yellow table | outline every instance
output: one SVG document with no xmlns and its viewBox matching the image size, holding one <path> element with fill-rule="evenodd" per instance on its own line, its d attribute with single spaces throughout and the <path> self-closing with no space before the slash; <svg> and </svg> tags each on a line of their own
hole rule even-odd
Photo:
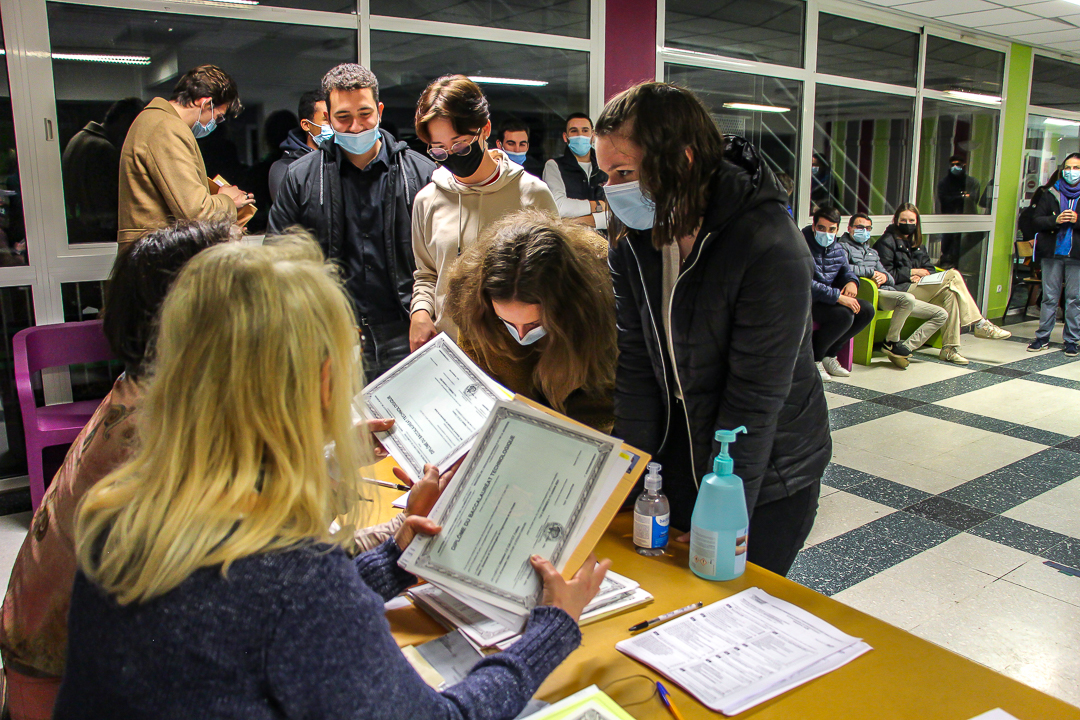
<svg viewBox="0 0 1080 720">
<path fill-rule="evenodd" d="M 1021 720 L 1080 719 L 1080 710 L 922 639 L 752 564 L 739 580 L 715 583 L 700 579 L 688 570 L 687 545 L 672 542 L 667 555 L 650 559 L 636 554 L 632 542 L 632 514 L 620 513 L 597 546 L 597 557 L 613 559 L 613 569 L 635 580 L 656 598 L 653 603 L 584 627 L 582 645 L 547 679 L 536 696 L 551 703 L 594 683 L 603 688 L 613 681 L 640 673 L 659 680 L 660 676 L 615 650 L 615 643 L 629 637 L 628 626 L 700 600 L 706 605 L 753 586 L 807 610 L 845 632 L 863 639 L 875 649 L 841 668 L 737 716 L 762 720 L 858 719 L 967 720 L 998 706 Z M 421 610 L 410 607 L 387 613 L 399 645 L 418 644 L 443 635 L 445 630 Z M 667 720 L 671 717 L 656 698 L 634 706 L 628 703 L 642 698 L 641 683 L 630 682 L 614 684 L 607 692 L 638 720 Z M 720 717 L 679 689 L 673 682 L 663 680 L 686 719 Z M 395 512 L 389 502 L 400 493 L 380 488 L 379 514 L 387 518 Z M 385 479 L 392 477 L 382 462 L 374 474 Z"/>
</svg>

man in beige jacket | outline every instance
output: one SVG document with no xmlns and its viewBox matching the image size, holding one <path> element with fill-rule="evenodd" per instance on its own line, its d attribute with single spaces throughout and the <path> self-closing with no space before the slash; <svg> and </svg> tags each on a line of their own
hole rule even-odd
<svg viewBox="0 0 1080 720">
<path fill-rule="evenodd" d="M 119 182 L 118 243 L 131 243 L 149 230 L 160 228 L 178 220 L 204 220 L 223 218 L 236 221 L 238 209 L 254 203 L 253 196 L 232 185 L 223 187 L 217 194 L 210 194 L 203 156 L 195 140 L 210 133 L 228 115 L 236 118 L 242 108 L 236 84 L 227 73 L 213 65 L 201 65 L 187 72 L 176 85 L 170 99 L 156 98 L 139 114 L 129 131 L 122 149 Z"/>
</svg>

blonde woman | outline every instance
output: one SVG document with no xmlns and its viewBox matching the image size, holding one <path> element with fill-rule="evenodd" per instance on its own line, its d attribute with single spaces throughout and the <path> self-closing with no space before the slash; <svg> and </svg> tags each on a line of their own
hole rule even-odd
<svg viewBox="0 0 1080 720">
<path fill-rule="evenodd" d="M 459 329 L 459 345 L 492 377 L 510 389 L 602 431 L 610 433 L 614 420 L 613 398 L 616 355 L 615 299 L 607 264 L 607 242 L 589 228 L 533 209 L 509 215 L 487 230 L 477 244 L 466 250 L 451 271 L 446 305 L 448 314 Z"/>
<path fill-rule="evenodd" d="M 192 711 L 217 717 L 352 718 L 449 717 L 514 718 L 548 673 L 580 642 L 576 619 L 597 590 L 609 563 L 589 563 L 568 583 L 545 561 L 533 559 L 544 581 L 544 604 L 533 611 L 522 640 L 509 650 L 482 660 L 463 682 L 440 693 L 429 688 L 404 660 L 386 625 L 383 603 L 416 580 L 395 563 L 416 532 L 431 534 L 439 530 L 420 507 L 384 544 L 351 560 L 344 551 L 364 513 L 357 468 L 372 458 L 351 426 L 350 401 L 362 382 L 352 357 L 357 336 L 349 301 L 312 242 L 295 240 L 274 247 L 218 246 L 199 254 L 180 274 L 162 310 L 155 373 L 146 393 L 141 448 L 130 463 L 92 488 L 81 506 L 76 531 L 79 565 L 70 612 L 68 664 L 54 718 L 191 717 Z M 331 482 L 322 449 L 333 440 L 341 469 Z M 332 537 L 327 527 L 344 513 L 343 531 Z M 437 482 L 435 468 L 429 468 L 424 483 Z"/>
</svg>

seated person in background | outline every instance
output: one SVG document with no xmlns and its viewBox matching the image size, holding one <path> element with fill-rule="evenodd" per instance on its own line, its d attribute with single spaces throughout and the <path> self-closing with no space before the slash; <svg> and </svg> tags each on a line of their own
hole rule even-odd
<svg viewBox="0 0 1080 720">
<path fill-rule="evenodd" d="M 272 246 L 223 245 L 204 252 L 182 271 L 163 306 L 153 379 L 147 389 L 141 447 L 130 462 L 91 490 L 80 507 L 77 538 L 79 568 L 72 595 L 68 665 L 54 717 L 180 717 L 195 707 L 222 717 L 341 718 L 515 717 L 550 672 L 581 642 L 576 620 L 598 589 L 610 563 L 589 558 L 574 579 L 566 582 L 546 560 L 532 560 L 544 583 L 542 603 L 531 612 L 523 637 L 508 650 L 480 660 L 463 681 L 439 693 L 428 686 L 403 657 L 388 628 L 383 604 L 417 580 L 396 563 L 416 533 L 438 534 L 424 507 L 381 546 L 351 560 L 341 548 L 367 508 L 358 467 L 371 461 L 370 447 L 352 430 L 351 401 L 364 382 L 355 359 L 356 324 L 350 300 L 313 242 L 289 237 Z M 334 441 L 340 470 L 333 481 L 322 456 L 327 442 Z M 342 532 L 331 535 L 329 521 L 343 513 Z"/>
<path fill-rule="evenodd" d="M 12 569 L 0 625 L 0 648 L 7 680 L 9 708 L 14 720 L 50 718 L 65 666 L 68 615 L 77 549 L 73 542 L 76 510 L 85 493 L 106 475 L 126 463 L 138 444 L 136 423 L 142 404 L 157 311 L 177 272 L 196 253 L 240 234 L 227 220 L 215 223 L 189 222 L 150 233 L 141 239 L 121 247 L 107 286 L 103 315 L 104 331 L 114 355 L 124 362 L 125 370 L 68 451 L 64 462 L 46 491 Z"/>
<path fill-rule="evenodd" d="M 617 356 L 614 295 L 607 262 L 607 242 L 580 225 L 537 211 L 520 211 L 501 220 L 489 229 L 478 243 L 465 251 L 452 270 L 446 307 L 459 330 L 459 345 L 482 369 L 507 388 L 606 433 L 612 430 L 614 377 Z"/>
<path fill-rule="evenodd" d="M 960 272 L 954 269 L 947 270 L 939 283 L 920 285 L 922 279 L 937 271 L 923 245 L 920 214 L 917 207 L 909 202 L 897 207 L 892 223 L 875 244 L 875 248 L 886 271 L 894 278 L 896 290 L 910 292 L 916 299 L 944 308 L 949 315 L 943 329 L 941 359 L 965 366 L 969 361 L 959 353 L 961 327 L 973 324 L 976 337 L 991 339 L 1003 339 L 1011 337 L 1011 332 L 1003 330 L 986 320 L 972 297 Z"/>
<path fill-rule="evenodd" d="M 834 376 L 847 377 L 851 373 L 841 366 L 836 357 L 841 348 L 873 319 L 874 309 L 870 304 L 857 298 L 858 279 L 848 263 L 847 255 L 835 238 L 842 217 L 835 207 L 824 205 L 814 212 L 812 225 L 803 229 L 814 263 L 814 275 L 811 286 L 811 314 L 818 328 L 814 330 L 812 343 L 815 361 L 823 382 L 830 382 Z"/>
<path fill-rule="evenodd" d="M 793 216 L 793 208 L 791 203 L 795 186 L 793 178 L 788 173 L 779 173 L 775 176 L 787 195 L 786 205 L 788 213 Z"/>
<path fill-rule="evenodd" d="M 283 153 L 280 159 L 274 162 L 269 171 L 269 189 L 272 201 L 276 202 L 278 190 L 289 166 L 298 159 L 318 149 L 327 140 L 331 140 L 335 135 L 329 122 L 326 100 L 321 90 L 306 92 L 301 96 L 298 107 L 299 127 L 291 129 L 280 147 Z"/>
<path fill-rule="evenodd" d="M 609 176 L 598 168 L 592 144 L 593 126 L 588 116 L 582 113 L 573 113 L 568 117 L 562 138 L 567 147 L 563 157 L 548 159 L 543 172 L 543 178 L 555 199 L 561 217 L 602 230 L 607 228 L 606 204 L 603 186 Z"/>
<path fill-rule="evenodd" d="M 496 148 L 504 152 L 511 161 L 523 166 L 527 173 L 538 177 L 542 174 L 544 165 L 541 161 L 528 155 L 530 148 L 530 131 L 527 124 L 516 118 L 508 118 L 501 123 L 496 134 Z"/>
<path fill-rule="evenodd" d="M 848 232 L 839 238 L 839 243 L 846 253 L 850 265 L 854 273 L 861 278 L 869 278 L 878 288 L 878 309 L 892 312 L 890 324 L 882 348 L 893 363 L 902 369 L 908 367 L 910 354 L 923 345 L 945 322 L 948 316 L 944 309 L 916 299 L 909 293 L 896 290 L 894 279 L 882 264 L 876 251 L 868 245 L 873 225 L 870 216 L 858 212 L 849 219 Z M 909 316 L 926 320 L 905 341 L 901 341 L 900 335 Z"/>
</svg>

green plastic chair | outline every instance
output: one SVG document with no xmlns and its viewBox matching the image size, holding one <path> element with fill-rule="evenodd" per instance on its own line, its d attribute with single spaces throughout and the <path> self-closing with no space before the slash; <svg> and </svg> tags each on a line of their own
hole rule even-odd
<svg viewBox="0 0 1080 720">
<path fill-rule="evenodd" d="M 875 344 L 884 341 L 886 336 L 893 312 L 878 309 L 879 290 L 876 284 L 868 278 L 860 278 L 857 297 L 870 303 L 875 309 L 874 319 L 854 338 L 853 362 L 870 366 Z M 917 318 L 909 318 L 905 324 L 901 334 L 902 339 L 908 337 L 924 320 Z M 936 348 L 942 348 L 942 333 L 939 329 L 924 345 Z"/>
</svg>

